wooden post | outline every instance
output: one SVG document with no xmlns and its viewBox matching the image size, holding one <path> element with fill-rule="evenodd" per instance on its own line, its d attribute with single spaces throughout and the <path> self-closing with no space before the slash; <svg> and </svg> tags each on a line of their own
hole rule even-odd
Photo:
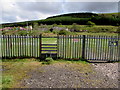
<svg viewBox="0 0 120 90">
<path fill-rule="evenodd" d="M 85 35 L 83 35 L 83 39 L 82 46 L 82 59 L 85 59 Z"/>
</svg>

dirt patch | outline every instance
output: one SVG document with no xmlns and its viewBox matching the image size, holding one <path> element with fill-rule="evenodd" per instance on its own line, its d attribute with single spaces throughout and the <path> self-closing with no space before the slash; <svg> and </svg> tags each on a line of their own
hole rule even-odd
<svg viewBox="0 0 120 90">
<path fill-rule="evenodd" d="M 48 65 L 44 65 L 41 67 L 36 68 L 34 71 L 28 73 L 29 76 L 30 74 L 30 78 L 22 80 L 21 83 L 20 87 L 23 88 L 23 87 L 30 88 L 118 88 L 118 63 L 114 63 L 112 64 L 108 63 L 100 64 L 102 63 L 87 64 L 69 63 L 53 63 L 55 64 Z"/>
</svg>

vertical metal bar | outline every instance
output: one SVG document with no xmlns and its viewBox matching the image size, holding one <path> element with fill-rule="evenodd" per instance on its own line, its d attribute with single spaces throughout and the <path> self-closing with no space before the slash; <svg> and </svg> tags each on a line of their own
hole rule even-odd
<svg viewBox="0 0 120 90">
<path fill-rule="evenodd" d="M 63 37 L 63 58 L 65 58 L 65 54 L 64 56 L 65 53 L 64 48 L 64 35 L 62 35 Z"/>
<path fill-rule="evenodd" d="M 105 60 L 104 56 L 105 58 L 105 53 L 104 49 L 105 45 L 105 37 L 104 35 L 102 40 L 103 44 L 103 51 L 102 55 L 103 53 L 102 58 L 103 62 Z"/>
<path fill-rule="evenodd" d="M 21 55 L 23 58 L 23 41 L 22 43 L 23 36 L 21 36 Z"/>
<path fill-rule="evenodd" d="M 24 40 L 25 42 L 24 37 L 23 35 L 22 37 L 22 44 L 23 48 L 22 46 L 23 52 L 22 50 L 23 54 L 23 58 L 25 55 L 25 46 L 24 46 L 25 44 Z"/>
<path fill-rule="evenodd" d="M 7 47 L 8 51 L 8 57 L 10 57 L 10 53 L 9 42 L 9 34 L 8 37 L 8 43 L 7 41 L 8 45 Z"/>
<path fill-rule="evenodd" d="M 92 55 L 92 59 L 94 59 L 94 36 L 92 34 L 92 41 L 91 46 L 92 48 L 91 47 Z"/>
<path fill-rule="evenodd" d="M 82 58 L 82 42 L 81 44 L 82 40 L 82 36 L 80 35 L 79 35 L 79 58 Z"/>
<path fill-rule="evenodd" d="M 15 58 L 17 55 L 17 53 L 16 42 L 17 44 L 16 39 L 16 35 L 14 35 L 14 48 Z"/>
<path fill-rule="evenodd" d="M 26 36 L 24 36 L 23 40 L 24 38 L 24 57 L 26 57 Z"/>
<path fill-rule="evenodd" d="M 69 56 L 68 49 L 69 51 L 68 47 L 69 48 L 68 42 L 69 44 L 68 34 L 66 37 L 66 57 L 68 60 L 68 54 Z"/>
<path fill-rule="evenodd" d="M 98 55 L 97 59 L 99 59 L 99 57 L 100 53 L 99 55 L 100 49 L 99 45 L 100 43 L 100 36 L 98 36 L 97 43 L 98 43 L 97 46 L 97 51 Z"/>
<path fill-rule="evenodd" d="M 15 47 L 14 42 L 14 40 L 15 38 L 13 34 L 12 39 L 12 45 L 13 57 L 15 56 L 14 47 Z"/>
<path fill-rule="evenodd" d="M 21 37 L 21 57 L 23 57 L 23 36 L 19 36 Z"/>
<path fill-rule="evenodd" d="M 29 41 L 29 45 L 28 54 L 29 52 L 28 56 L 31 57 L 31 36 L 29 36 L 28 43 Z"/>
<path fill-rule="evenodd" d="M 88 47 L 89 49 L 88 43 L 89 45 L 88 40 L 88 35 L 86 35 L 87 40 L 86 47 L 86 58 L 88 61 L 88 49 L 89 51 Z"/>
<path fill-rule="evenodd" d="M 22 55 L 22 51 L 21 48 L 22 50 L 21 43 L 21 36 L 19 36 L 20 38 L 20 56 Z"/>
<path fill-rule="evenodd" d="M 36 57 L 38 57 L 38 36 L 36 36 Z"/>
<path fill-rule="evenodd" d="M 67 39 L 66 41 L 66 35 L 64 35 L 64 45 L 65 43 L 64 47 L 65 55 L 65 60 L 66 58 L 66 53 L 67 55 L 66 50 L 66 43 Z"/>
<path fill-rule="evenodd" d="M 34 51 L 34 47 L 33 44 L 34 34 L 32 37 L 32 58 L 34 55 L 33 56 Z"/>
<path fill-rule="evenodd" d="M 19 44 L 19 55 L 18 54 L 19 58 L 21 54 L 20 53 L 21 53 L 20 46 L 20 36 L 18 36 L 19 42 L 18 40 Z"/>
<path fill-rule="evenodd" d="M 37 48 L 36 36 L 37 35 L 33 35 L 35 36 L 34 41 L 34 57 L 38 57 L 35 55 L 37 55 L 36 50 L 37 52 L 36 48 Z"/>
<path fill-rule="evenodd" d="M 97 35 L 95 39 L 96 41 L 96 52 L 95 59 L 98 59 L 98 54 L 99 56 L 98 50 L 99 52 L 98 48 L 100 48 L 98 46 L 99 42 L 98 44 L 99 37 Z"/>
<path fill-rule="evenodd" d="M 72 42 L 72 57 L 74 60 L 74 53 L 75 55 L 74 50 L 74 36 L 73 34 L 72 40 L 73 44 Z"/>
<path fill-rule="evenodd" d="M 72 56 L 71 51 L 72 51 L 71 46 L 72 48 L 71 43 L 71 35 L 69 35 L 70 43 L 69 41 L 70 49 L 70 54 L 69 58 L 71 59 Z"/>
<path fill-rule="evenodd" d="M 100 50 L 100 59 L 98 60 L 101 60 L 101 56 L 102 52 L 101 54 L 102 49 L 101 44 L 102 46 L 101 37 L 100 35 L 100 44 L 99 42 L 100 48 L 99 46 Z"/>
<path fill-rule="evenodd" d="M 5 50 L 6 52 L 5 48 L 6 47 L 5 45 L 5 41 L 4 36 L 3 34 L 2 41 L 2 45 L 4 48 L 0 49 L 3 51 L 4 50 L 3 58 L 4 56 L 5 58 Z"/>
<path fill-rule="evenodd" d="M 108 43 L 107 36 L 105 36 L 105 48 L 104 46 L 105 54 L 105 60 L 107 60 L 107 52 L 108 45 L 107 41 Z"/>
<path fill-rule="evenodd" d="M 82 48 L 82 58 L 85 59 L 85 35 L 83 35 L 83 40 L 82 45 L 83 43 Z"/>
<path fill-rule="evenodd" d="M 27 56 L 29 56 L 30 45 L 29 40 L 30 37 L 28 35 L 26 39 L 27 41 L 27 45 L 26 46 L 27 50 L 26 54 L 27 52 Z"/>
<path fill-rule="evenodd" d="M 77 58 L 76 55 L 77 54 L 76 51 L 77 51 L 76 48 L 76 35 L 75 38 L 75 60 Z"/>
<path fill-rule="evenodd" d="M 103 36 L 101 36 L 101 60 L 103 60 L 103 52 L 104 54 L 103 49 Z"/>
<path fill-rule="evenodd" d="M 0 38 L 0 42 L 1 48 L 0 46 L 1 54 L 0 58 L 2 58 L 4 56 L 4 52 L 3 49 L 4 51 L 3 42 L 3 35 L 1 35 Z"/>
</svg>

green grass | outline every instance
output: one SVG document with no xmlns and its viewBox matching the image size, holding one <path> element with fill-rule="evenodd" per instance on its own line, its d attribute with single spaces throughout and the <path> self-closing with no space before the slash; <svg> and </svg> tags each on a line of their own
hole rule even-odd
<svg viewBox="0 0 120 90">
<path fill-rule="evenodd" d="M 2 87 L 5 88 L 9 88 L 13 82 L 13 77 L 9 75 L 5 76 L 2 76 Z"/>
<path fill-rule="evenodd" d="M 2 77 L 3 75 L 2 80 L 2 88 L 18 88 L 21 80 L 24 78 L 28 78 L 30 77 L 26 74 L 32 70 L 36 69 L 36 68 L 41 66 L 42 65 L 41 62 L 40 62 L 36 59 L 4 59 L 1 61 L 4 61 L 0 64 L 4 67 L 4 69 L 2 73 Z"/>
<path fill-rule="evenodd" d="M 80 35 L 91 35 L 100 36 L 98 35 L 103 36 L 117 36 L 119 34 L 115 33 L 94 33 L 82 32 L 78 32 L 75 34 Z"/>
</svg>

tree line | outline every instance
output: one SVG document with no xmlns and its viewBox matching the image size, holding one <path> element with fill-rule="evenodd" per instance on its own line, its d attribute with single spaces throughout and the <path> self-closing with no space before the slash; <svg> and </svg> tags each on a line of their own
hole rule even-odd
<svg viewBox="0 0 120 90">
<path fill-rule="evenodd" d="M 120 22 L 120 18 L 118 17 L 107 17 L 100 15 L 89 13 L 76 13 L 72 14 L 69 14 L 61 15 L 50 17 L 46 19 L 42 20 L 28 21 L 23 22 L 11 23 L 2 24 L 3 27 L 11 27 L 16 26 L 14 27 L 19 26 L 25 27 L 23 26 L 32 25 L 33 27 L 34 23 L 38 23 L 39 25 L 42 24 L 51 25 L 56 23 L 57 24 L 68 25 L 72 25 L 74 23 L 81 25 L 87 25 L 87 22 L 90 21 L 96 24 L 97 25 L 110 25 L 119 26 Z"/>
</svg>

